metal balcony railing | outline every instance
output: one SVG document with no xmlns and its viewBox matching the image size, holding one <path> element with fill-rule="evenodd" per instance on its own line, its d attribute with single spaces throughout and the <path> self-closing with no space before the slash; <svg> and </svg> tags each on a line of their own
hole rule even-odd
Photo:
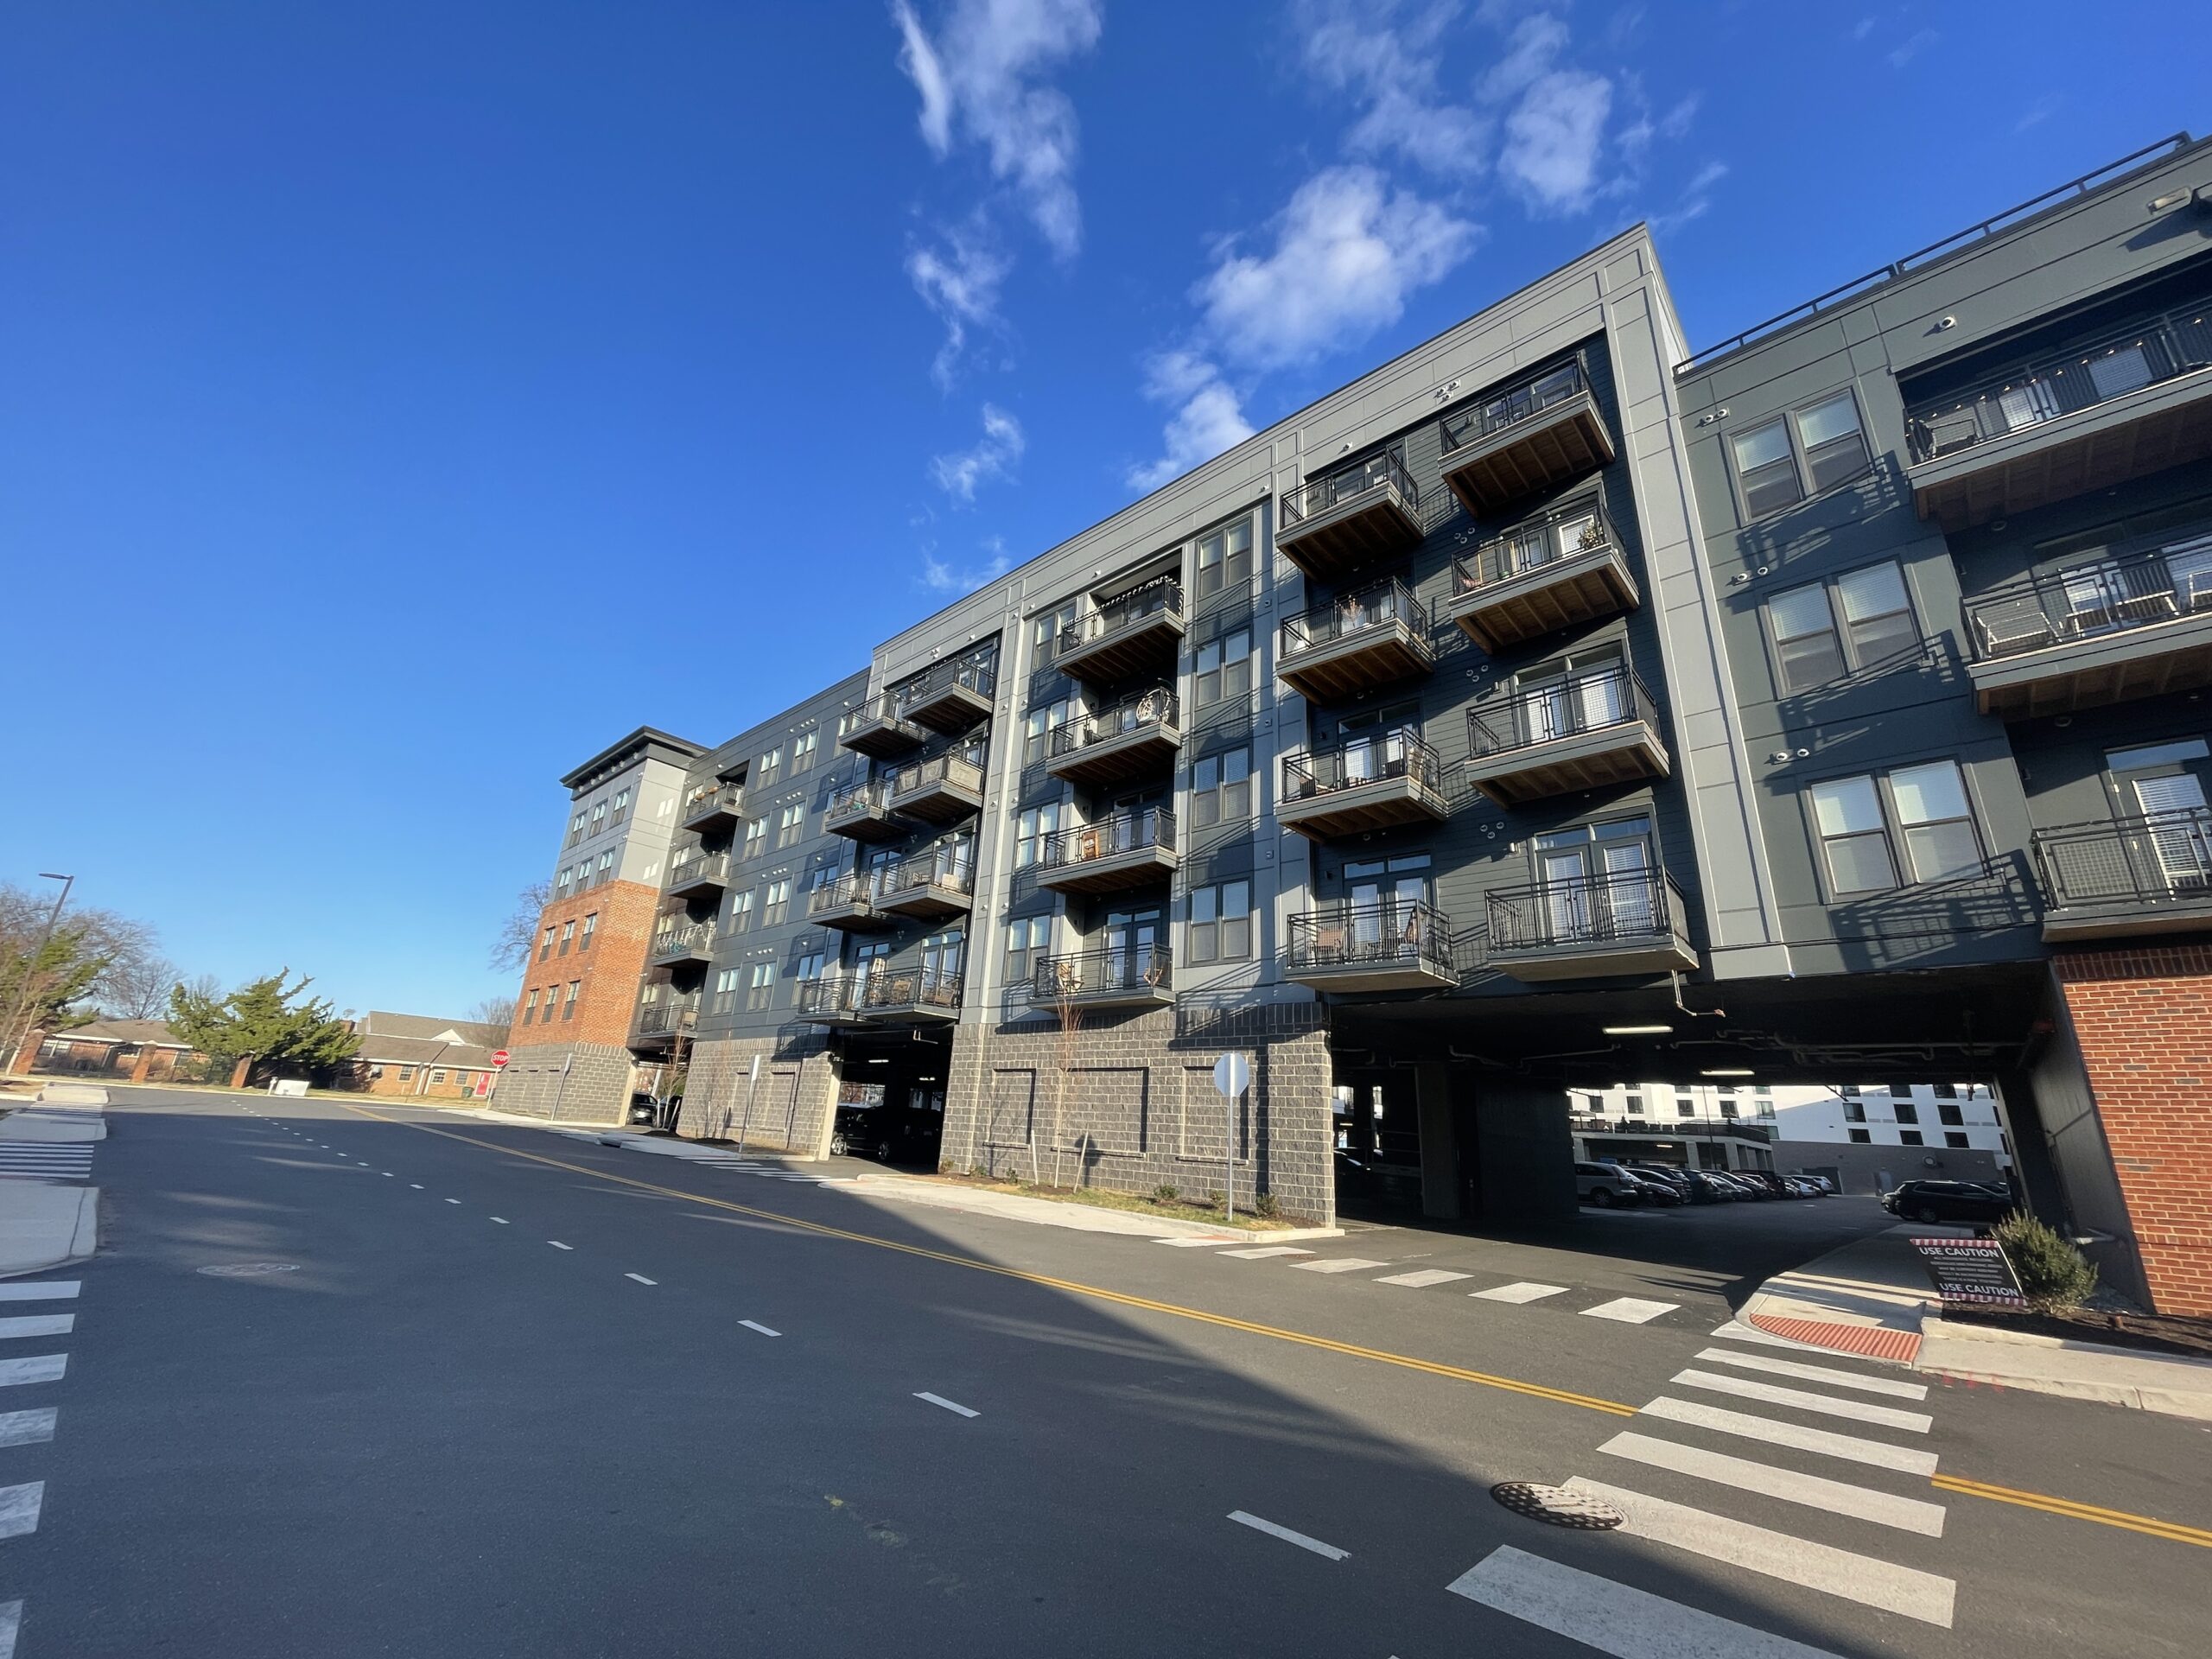
<svg viewBox="0 0 2212 1659">
<path fill-rule="evenodd" d="M 2212 535 L 2199 535 L 2145 552 L 2105 560 L 2017 582 L 1965 601 L 1963 608 L 1971 647 L 1977 659 L 1991 660 L 2174 620 L 2178 617 L 2212 611 Z"/>
<path fill-rule="evenodd" d="M 1063 655 L 1127 629 L 1154 615 L 1180 616 L 1183 613 L 1183 589 L 1179 578 L 1165 577 L 1147 583 L 1078 616 L 1071 625 L 1060 630 L 1056 639 L 1056 653 Z"/>
<path fill-rule="evenodd" d="M 979 661 L 964 658 L 943 662 L 892 687 L 888 694 L 895 709 L 900 711 L 930 701 L 951 686 L 963 687 L 988 699 L 995 692 L 995 658 Z"/>
<path fill-rule="evenodd" d="M 924 967 L 920 969 L 883 969 L 851 982 L 855 988 L 850 1007 L 861 1014 L 891 1014 L 915 1009 L 957 1014 L 961 1003 L 962 976 L 958 971 Z"/>
<path fill-rule="evenodd" d="M 1400 728 L 1329 749 L 1294 752 L 1282 758 L 1281 800 L 1286 803 L 1310 799 L 1333 792 L 1405 778 L 1441 792 L 1441 766 L 1436 753 L 1409 728 Z"/>
<path fill-rule="evenodd" d="M 690 791 L 683 802 L 682 818 L 687 824 L 696 818 L 712 812 L 739 813 L 742 804 L 742 785 L 723 782 L 702 785 Z"/>
<path fill-rule="evenodd" d="M 1172 961 L 1166 946 L 1154 945 L 1103 949 L 1039 957 L 1028 986 L 1033 1005 L 1045 1007 L 1059 1001 L 1121 994 L 1172 989 Z"/>
<path fill-rule="evenodd" d="M 886 900 L 918 889 L 930 889 L 964 895 L 973 895 L 974 866 L 972 849 L 963 847 L 959 851 L 926 850 L 910 856 L 884 872 L 879 891 Z"/>
<path fill-rule="evenodd" d="M 1447 455 L 1588 391 L 1589 384 L 1579 362 L 1562 365 L 1476 406 L 1446 417 L 1440 424 L 1443 452 Z"/>
<path fill-rule="evenodd" d="M 1336 505 L 1370 492 L 1394 488 L 1408 508 L 1418 507 L 1418 493 L 1399 454 L 1395 449 L 1373 457 L 1358 465 L 1312 480 L 1286 495 L 1281 503 L 1281 524 L 1286 531 Z"/>
<path fill-rule="evenodd" d="M 1127 814 L 1118 814 L 1089 824 L 1057 831 L 1045 837 L 1039 859 L 1039 867 L 1048 870 L 1074 867 L 1155 847 L 1173 851 L 1176 845 L 1176 824 L 1172 810 L 1157 807 Z"/>
<path fill-rule="evenodd" d="M 1959 452 L 1982 442 L 2033 427 L 2212 365 L 2212 296 L 2190 305 L 2144 319 L 2082 346 L 2024 359 L 1963 391 L 1908 407 L 1906 413 L 1910 459 L 1914 465 Z"/>
<path fill-rule="evenodd" d="M 931 789 L 941 783 L 971 791 L 981 791 L 983 783 L 982 767 L 977 762 L 959 753 L 950 752 L 901 767 L 889 776 L 887 804 L 895 807 L 899 798 Z"/>
<path fill-rule="evenodd" d="M 850 907 L 869 907 L 879 895 L 881 871 L 865 869 L 847 873 L 809 891 L 806 912 L 810 918 Z"/>
<path fill-rule="evenodd" d="M 1545 684 L 1497 691 L 1477 702 L 1468 712 L 1471 756 L 1482 757 L 1527 747 L 1556 739 L 1643 721 L 1656 732 L 1659 718 L 1649 690 L 1632 671 L 1624 667 L 1578 675 Z"/>
<path fill-rule="evenodd" d="M 840 819 L 887 809 L 888 785 L 885 779 L 872 779 L 839 787 L 830 794 L 824 810 L 825 824 Z"/>
<path fill-rule="evenodd" d="M 1570 1114 L 1569 1123 L 1573 1133 L 1590 1135 L 1617 1135 L 1643 1138 L 1682 1139 L 1735 1137 L 1758 1142 L 1771 1142 L 1775 1135 L 1772 1117 L 1758 1118 L 1677 1120 Z"/>
<path fill-rule="evenodd" d="M 1679 887 L 1661 871 L 1646 868 L 1552 880 L 1520 887 L 1491 890 L 1488 894 L 1488 945 L 1492 955 L 1687 937 L 1686 908 Z"/>
<path fill-rule="evenodd" d="M 1478 545 L 1471 555 L 1453 560 L 1453 592 L 1456 598 L 1557 563 L 1619 545 L 1603 515 L 1593 515 L 1594 504 L 1586 502 L 1536 523 L 1523 525 Z"/>
<path fill-rule="evenodd" d="M 2044 901 L 2048 910 L 2152 911 L 2179 903 L 2212 906 L 2212 810 L 2201 807 L 2035 830 L 2031 844 Z"/>
<path fill-rule="evenodd" d="M 640 1035 L 668 1035 L 692 1029 L 696 1023 L 697 1001 L 694 999 L 677 1003 L 658 1003 L 646 1006 L 639 1009 L 633 1029 Z"/>
<path fill-rule="evenodd" d="M 695 853 L 671 865 L 665 885 L 671 891 L 700 880 L 727 882 L 730 866 L 730 855 L 725 852 L 714 854 Z"/>
<path fill-rule="evenodd" d="M 664 929 L 652 936 L 651 959 L 655 962 L 675 960 L 709 948 L 715 937 L 715 926 L 713 922 L 698 922 Z"/>
<path fill-rule="evenodd" d="M 1333 969 L 1357 969 L 1417 967 L 1446 978 L 1454 977 L 1451 929 L 1447 917 L 1431 904 L 1408 900 L 1390 900 L 1375 904 L 1327 906 L 1288 918 L 1287 967 L 1293 975 Z"/>
<path fill-rule="evenodd" d="M 1430 617 L 1402 582 L 1393 579 L 1342 594 L 1281 626 L 1279 661 L 1288 665 L 1303 654 L 1372 630 L 1403 622 L 1421 645 L 1427 645 Z"/>
<path fill-rule="evenodd" d="M 1157 688 L 1103 710 L 1068 720 L 1052 730 L 1050 753 L 1056 758 L 1077 753 L 1082 750 L 1149 728 L 1172 728 L 1175 726 L 1176 700 L 1173 692 L 1163 688 Z"/>
</svg>

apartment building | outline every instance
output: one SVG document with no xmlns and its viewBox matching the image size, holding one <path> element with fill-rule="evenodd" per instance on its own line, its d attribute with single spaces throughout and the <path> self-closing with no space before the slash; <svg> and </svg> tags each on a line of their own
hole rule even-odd
<svg viewBox="0 0 2212 1659">
<path fill-rule="evenodd" d="M 1967 1080 L 2002 1102 L 2034 1202 L 2094 1241 L 2112 1279 L 2166 1307 L 2212 1307 L 2212 1232 L 2191 1215 L 2212 1158 L 2202 1071 L 2212 1031 L 2212 866 L 2202 794 L 2212 660 L 2212 147 L 2178 137 L 1913 255 L 1708 352 L 1690 356 L 1647 232 L 1630 230 L 876 646 L 867 671 L 714 752 L 642 732 L 586 768 L 579 803 L 625 766 L 660 766 L 685 817 L 637 867 L 677 854 L 687 885 L 652 884 L 654 970 L 626 1014 L 627 1058 L 691 1037 L 684 1131 L 719 1135 L 736 1120 L 801 1154 L 826 1147 L 836 1089 L 858 1083 L 943 1109 L 942 1163 L 1132 1188 L 1236 1189 L 1317 1217 L 1351 1202 L 1488 1222 L 1570 1211 L 1573 1141 L 1560 1096 L 1638 1076 L 1699 1087 Z M 1209 1078 L 1221 1052 L 1247 1055 L 1254 1084 L 1230 1108 Z M 785 746 L 813 733 L 804 786 Z"/>
</svg>

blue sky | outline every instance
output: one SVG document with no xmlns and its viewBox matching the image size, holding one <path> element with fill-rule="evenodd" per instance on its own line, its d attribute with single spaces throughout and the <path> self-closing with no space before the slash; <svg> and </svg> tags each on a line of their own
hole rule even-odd
<svg viewBox="0 0 2212 1659">
<path fill-rule="evenodd" d="M 515 890 L 550 869 L 564 817 L 558 774 L 642 721 L 712 742 L 859 665 L 873 642 L 1640 218 L 1651 219 L 1693 345 L 1706 343 L 2172 131 L 2212 124 L 2201 77 L 2212 20 L 2203 7 L 2106 1 L 2086 31 L 2078 5 L 1478 4 L 1138 4 L 1136 0 L 818 0 L 815 4 L 144 3 L 9 7 L 0 28 L 0 543 L 14 623 L 0 652 L 0 704 L 13 714 L 0 877 L 73 871 L 82 899 L 146 918 L 183 969 L 235 979 L 289 963 L 344 1007 L 451 1012 L 512 988 L 483 959 Z"/>
</svg>

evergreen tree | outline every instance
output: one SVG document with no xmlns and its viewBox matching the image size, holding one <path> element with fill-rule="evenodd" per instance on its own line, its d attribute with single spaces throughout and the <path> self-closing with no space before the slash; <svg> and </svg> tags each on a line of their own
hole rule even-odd
<svg viewBox="0 0 2212 1659">
<path fill-rule="evenodd" d="M 330 1002 L 302 996 L 312 981 L 304 976 L 288 986 L 289 969 L 248 982 L 220 998 L 206 989 L 179 984 L 171 995 L 168 1024 L 174 1035 L 227 1067 L 242 1059 L 251 1061 L 249 1081 L 284 1071 L 323 1071 L 350 1058 L 358 1051 L 359 1040 L 345 1021 L 334 1017 Z"/>
</svg>

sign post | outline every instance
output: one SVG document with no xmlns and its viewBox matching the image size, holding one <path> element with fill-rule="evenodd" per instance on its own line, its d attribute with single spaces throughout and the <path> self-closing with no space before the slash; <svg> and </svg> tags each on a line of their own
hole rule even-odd
<svg viewBox="0 0 2212 1659">
<path fill-rule="evenodd" d="M 2025 1309 L 2027 1304 L 2000 1243 L 1993 1237 L 1914 1236 L 1910 1239 L 1942 1300 L 1947 1305 Z"/>
<path fill-rule="evenodd" d="M 1249 1061 L 1243 1055 L 1231 1052 L 1219 1056 L 1211 1073 L 1215 1088 L 1224 1096 L 1227 1135 L 1225 1161 L 1225 1221 L 1233 1222 L 1237 1100 L 1249 1085 L 1250 1071 Z"/>
<path fill-rule="evenodd" d="M 748 1078 L 746 1104 L 741 1131 L 740 1153 L 745 1152 L 749 1134 L 749 1124 L 760 1066 L 760 1056 L 756 1052 L 752 1058 Z"/>
</svg>

